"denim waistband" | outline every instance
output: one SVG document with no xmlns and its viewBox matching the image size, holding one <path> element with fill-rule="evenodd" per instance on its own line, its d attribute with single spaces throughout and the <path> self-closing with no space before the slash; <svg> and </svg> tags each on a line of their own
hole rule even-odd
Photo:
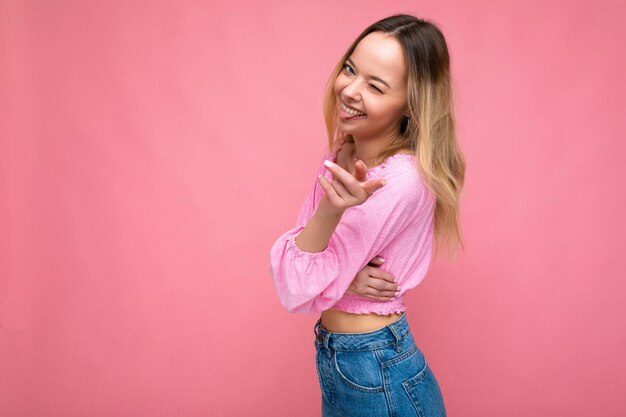
<svg viewBox="0 0 626 417">
<path fill-rule="evenodd" d="M 362 350 L 377 349 L 388 345 L 392 343 L 396 343 L 410 333 L 410 329 L 406 317 L 404 310 L 399 319 L 392 323 L 380 329 L 374 331 L 361 333 L 347 333 L 331 332 L 325 329 L 321 323 L 321 316 L 317 321 L 314 328 L 314 333 L 316 337 L 316 341 L 321 343 L 326 347 L 338 350 Z"/>
</svg>

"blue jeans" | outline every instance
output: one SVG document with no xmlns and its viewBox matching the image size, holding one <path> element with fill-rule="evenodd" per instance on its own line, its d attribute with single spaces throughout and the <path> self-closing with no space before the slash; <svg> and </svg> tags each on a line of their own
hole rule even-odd
<svg viewBox="0 0 626 417">
<path fill-rule="evenodd" d="M 321 316 L 314 327 L 317 371 L 322 394 L 322 416 L 366 417 L 385 416 L 401 417 L 406 416 L 433 417 L 445 417 L 446 413 L 442 395 L 438 383 L 421 350 L 416 346 L 404 312 L 398 320 L 378 330 L 364 333 L 339 333 L 327 331 L 321 324 Z"/>
</svg>

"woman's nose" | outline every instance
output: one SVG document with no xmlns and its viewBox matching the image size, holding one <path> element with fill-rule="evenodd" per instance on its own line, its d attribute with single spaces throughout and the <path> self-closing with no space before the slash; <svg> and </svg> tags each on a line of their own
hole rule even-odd
<svg viewBox="0 0 626 417">
<path fill-rule="evenodd" d="M 352 81 L 351 83 L 344 88 L 344 95 L 348 100 L 346 101 L 357 101 L 360 99 L 359 82 L 357 81 Z"/>
</svg>

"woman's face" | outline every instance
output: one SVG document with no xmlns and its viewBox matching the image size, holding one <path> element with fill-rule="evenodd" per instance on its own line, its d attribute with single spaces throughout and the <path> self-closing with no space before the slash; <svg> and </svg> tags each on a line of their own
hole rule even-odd
<svg viewBox="0 0 626 417">
<path fill-rule="evenodd" d="M 406 109 L 406 69 L 404 57 L 400 43 L 394 36 L 380 32 L 372 32 L 362 39 L 345 63 L 343 69 L 336 79 L 333 89 L 338 101 L 338 114 L 337 121 L 339 130 L 359 138 L 386 136 L 390 135 L 396 130 Z M 346 111 L 341 104 L 357 111 L 357 115 Z"/>
</svg>

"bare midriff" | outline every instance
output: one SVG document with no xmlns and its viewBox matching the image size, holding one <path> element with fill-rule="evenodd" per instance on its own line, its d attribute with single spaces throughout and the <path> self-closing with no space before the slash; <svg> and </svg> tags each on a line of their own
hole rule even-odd
<svg viewBox="0 0 626 417">
<path fill-rule="evenodd" d="M 327 330 L 331 332 L 346 333 L 360 333 L 374 331 L 384 327 L 396 321 L 401 317 L 402 313 L 396 313 L 388 315 L 379 315 L 374 313 L 368 314 L 355 314 L 337 310 L 332 308 L 321 312 L 321 325 Z"/>
</svg>

